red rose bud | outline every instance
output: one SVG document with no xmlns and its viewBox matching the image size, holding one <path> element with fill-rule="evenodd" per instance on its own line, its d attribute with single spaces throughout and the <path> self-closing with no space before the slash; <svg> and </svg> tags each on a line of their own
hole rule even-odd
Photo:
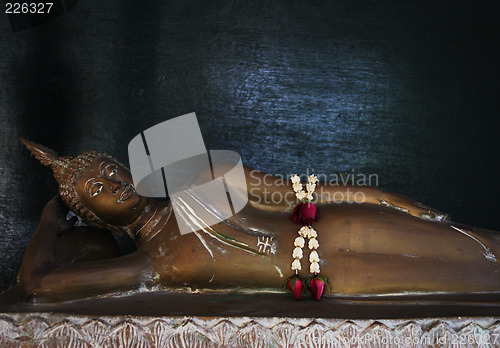
<svg viewBox="0 0 500 348">
<path fill-rule="evenodd" d="M 329 283 L 328 282 L 327 278 L 320 276 L 314 276 L 308 283 L 309 289 L 313 298 L 318 301 L 320 300 L 323 294 L 325 289 L 325 285 Z"/>
<path fill-rule="evenodd" d="M 291 217 L 292 222 L 307 226 L 310 226 L 317 221 L 318 217 L 318 212 L 316 206 L 312 203 L 300 203 L 295 207 Z"/>
<path fill-rule="evenodd" d="M 301 300 L 304 289 L 304 284 L 302 280 L 297 276 L 294 276 L 287 279 L 287 284 L 294 297 L 297 300 Z"/>
</svg>

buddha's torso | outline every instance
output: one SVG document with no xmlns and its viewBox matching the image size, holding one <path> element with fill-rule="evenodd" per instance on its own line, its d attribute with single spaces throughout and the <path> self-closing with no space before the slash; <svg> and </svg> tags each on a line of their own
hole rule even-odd
<svg viewBox="0 0 500 348">
<path fill-rule="evenodd" d="M 390 208 L 368 204 L 319 204 L 320 219 L 314 226 L 318 233 L 321 273 L 332 282 L 334 294 L 346 295 L 399 293 L 406 292 L 473 292 L 490 291 L 500 288 L 499 265 L 496 259 L 498 241 L 484 235 L 480 229 L 471 230 L 448 222 L 430 222 Z M 301 226 L 292 223 L 288 212 L 264 212 L 247 207 L 231 219 L 199 232 L 179 235 L 174 215 L 164 228 L 170 233 L 160 233 L 149 243 L 141 247 L 153 259 L 154 271 L 153 279 L 168 287 L 188 287 L 192 289 L 281 289 L 286 279 L 295 273 L 291 270 L 293 243 Z M 309 276 L 309 251 L 306 242 L 300 275 Z"/>
</svg>

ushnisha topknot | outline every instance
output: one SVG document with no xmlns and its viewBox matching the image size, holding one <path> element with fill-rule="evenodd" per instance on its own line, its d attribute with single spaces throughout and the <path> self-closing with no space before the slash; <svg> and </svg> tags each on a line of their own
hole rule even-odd
<svg viewBox="0 0 500 348">
<path fill-rule="evenodd" d="M 72 211 L 83 219 L 88 224 L 103 228 L 108 226 L 104 222 L 91 211 L 85 207 L 79 198 L 76 191 L 76 182 L 79 175 L 92 163 L 94 159 L 102 157 L 113 159 L 109 154 L 99 151 L 87 151 L 75 157 L 67 156 L 59 156 L 58 153 L 44 146 L 23 138 L 19 139 L 32 154 L 36 158 L 44 165 L 51 168 L 54 176 L 59 185 L 59 193 L 63 201 Z"/>
</svg>

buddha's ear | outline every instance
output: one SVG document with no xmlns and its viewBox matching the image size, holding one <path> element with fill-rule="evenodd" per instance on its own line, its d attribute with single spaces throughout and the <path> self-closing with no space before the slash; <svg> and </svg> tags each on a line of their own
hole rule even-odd
<svg viewBox="0 0 500 348">
<path fill-rule="evenodd" d="M 59 156 L 56 152 L 44 146 L 23 138 L 20 138 L 21 143 L 22 142 L 35 158 L 36 158 L 44 165 L 50 167 L 52 164 Z"/>
</svg>

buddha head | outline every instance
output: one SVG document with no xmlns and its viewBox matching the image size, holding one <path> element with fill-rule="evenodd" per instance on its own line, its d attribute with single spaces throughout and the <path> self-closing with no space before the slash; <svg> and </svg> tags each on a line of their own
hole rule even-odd
<svg viewBox="0 0 500 348">
<path fill-rule="evenodd" d="M 64 203 L 87 223 L 97 227 L 110 229 L 116 231 L 116 227 L 129 225 L 138 219 L 142 213 L 147 203 L 146 198 L 137 194 L 134 188 L 131 174 L 129 170 L 108 154 L 98 151 L 87 151 L 75 157 L 65 156 L 60 156 L 52 150 L 25 139 L 20 139 L 23 143 L 41 163 L 51 168 L 55 178 L 59 185 L 59 193 Z"/>
</svg>

